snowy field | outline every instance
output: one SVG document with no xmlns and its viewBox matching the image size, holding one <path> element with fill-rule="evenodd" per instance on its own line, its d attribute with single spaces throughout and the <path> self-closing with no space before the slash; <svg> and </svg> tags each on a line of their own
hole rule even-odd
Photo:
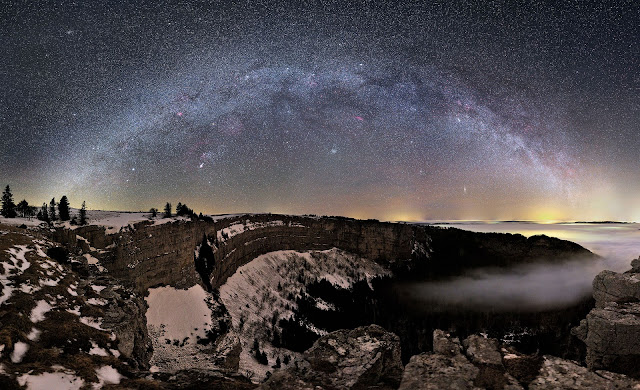
<svg viewBox="0 0 640 390">
<path fill-rule="evenodd" d="M 190 219 L 183 217 L 174 216 L 170 218 L 162 218 L 162 211 L 158 211 L 158 217 L 152 219 L 149 212 L 126 212 L 95 210 L 87 210 L 87 220 L 89 225 L 103 226 L 107 229 L 107 233 L 114 233 L 123 228 L 132 227 L 136 223 L 144 221 L 153 221 L 154 225 L 159 225 L 176 221 L 185 221 Z M 4 224 L 14 226 L 26 225 L 28 227 L 33 227 L 40 226 L 43 222 L 35 218 L 24 218 L 20 217 L 12 218 L 5 218 L 0 216 L 0 224 Z M 208 215 L 208 217 L 217 220 L 227 218 L 236 217 L 243 214 L 222 214 L 220 215 Z M 76 229 L 78 226 L 71 225 L 69 221 L 62 223 L 58 221 L 55 226 L 64 226 L 70 229 Z M 70 213 L 72 217 L 78 215 L 79 210 L 75 209 L 70 209 Z M 250 231 L 250 228 L 245 229 Z"/>
</svg>

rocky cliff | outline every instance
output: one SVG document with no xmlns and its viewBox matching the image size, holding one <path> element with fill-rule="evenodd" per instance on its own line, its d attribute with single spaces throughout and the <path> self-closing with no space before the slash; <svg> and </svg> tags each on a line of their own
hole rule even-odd
<svg viewBox="0 0 640 390">
<path fill-rule="evenodd" d="M 435 330 L 433 336 L 434 351 L 413 356 L 405 368 L 399 390 L 442 389 L 503 389 L 515 390 L 528 389 L 532 390 L 571 389 L 630 389 L 639 387 L 640 383 L 625 376 L 606 371 L 592 372 L 572 361 L 546 355 L 526 355 L 500 345 L 497 340 L 477 335 L 471 335 L 461 343 L 458 338 L 446 332 Z"/>
<path fill-rule="evenodd" d="M 587 349 L 586 358 L 586 364 L 591 370 L 604 369 L 640 378 L 640 258 L 632 261 L 632 269 L 622 274 L 609 271 L 603 271 L 595 277 L 593 284 L 593 294 L 596 306 L 580 324 L 580 326 L 573 329 L 573 334 L 585 343 Z"/>
<path fill-rule="evenodd" d="M 159 224 L 153 221 L 140 222 L 112 234 L 99 226 L 87 226 L 74 230 L 58 229 L 54 238 L 71 246 L 87 246 L 109 271 L 111 275 L 129 282 L 141 293 L 150 287 L 163 284 L 186 287 L 203 281 L 194 268 L 194 251 L 202 242 L 204 236 L 210 242 L 214 252 L 207 278 L 213 288 L 221 286 L 238 268 L 262 254 L 280 250 L 320 250 L 337 248 L 377 262 L 394 270 L 397 275 L 427 275 L 431 277 L 458 272 L 464 268 L 482 266 L 508 266 L 515 263 L 541 261 L 561 261 L 573 256 L 594 256 L 590 252 L 576 244 L 543 236 L 527 238 L 520 235 L 471 233 L 455 229 L 444 229 L 430 226 L 351 219 L 339 217 L 313 217 L 262 214 L 234 216 L 215 219 L 207 218 Z"/>
</svg>

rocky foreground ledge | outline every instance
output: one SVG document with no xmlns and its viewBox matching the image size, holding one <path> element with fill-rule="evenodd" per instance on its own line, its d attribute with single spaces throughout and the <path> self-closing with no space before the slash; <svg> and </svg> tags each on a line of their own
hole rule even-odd
<svg viewBox="0 0 640 390">
<path fill-rule="evenodd" d="M 629 375 L 636 378 L 640 378 L 640 257 L 632 261 L 632 269 L 624 273 L 618 273 L 610 271 L 603 271 L 595 277 L 593 284 L 593 296 L 597 305 L 578 326 L 572 330 L 573 334 L 585 343 L 587 351 L 586 356 L 586 364 L 592 370 L 604 369 Z"/>
<path fill-rule="evenodd" d="M 397 389 L 401 390 L 442 389 L 507 389 L 511 390 L 528 389 L 532 390 L 571 389 L 640 389 L 640 382 L 624 375 L 605 371 L 591 371 L 575 362 L 551 356 L 541 356 L 521 354 L 512 349 L 501 346 L 497 340 L 474 334 L 463 341 L 441 330 L 434 331 L 434 351 L 413 356 L 403 371 L 400 359 L 400 345 L 397 336 L 374 324 L 348 331 L 344 330 L 331 333 L 319 339 L 304 355 L 304 359 L 291 368 L 274 373 L 260 388 L 265 390 L 322 389 Z"/>
</svg>

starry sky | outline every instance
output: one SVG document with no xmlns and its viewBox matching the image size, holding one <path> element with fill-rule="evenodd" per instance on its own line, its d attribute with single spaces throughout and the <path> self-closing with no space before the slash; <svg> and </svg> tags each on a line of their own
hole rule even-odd
<svg viewBox="0 0 640 390">
<path fill-rule="evenodd" d="M 360 2 L 329 1 L 271 2 L 255 1 L 109 1 L 3 2 L 0 8 L 0 86 L 0 185 L 11 184 L 15 197 L 36 204 L 66 194 L 75 208 L 85 199 L 90 209 L 143 210 L 180 201 L 204 213 L 257 212 L 340 215 L 390 220 L 473 219 L 596 220 L 640 220 L 640 7 L 638 1 L 596 2 L 576 1 Z"/>
</svg>

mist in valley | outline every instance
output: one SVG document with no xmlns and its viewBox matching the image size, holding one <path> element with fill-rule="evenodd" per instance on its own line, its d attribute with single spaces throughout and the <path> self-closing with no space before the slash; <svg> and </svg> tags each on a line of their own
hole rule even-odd
<svg viewBox="0 0 640 390">
<path fill-rule="evenodd" d="M 411 283 L 400 287 L 402 291 L 417 304 L 429 307 L 440 306 L 458 306 L 470 309 L 498 311 L 536 311 L 568 307 L 591 296 L 593 278 L 604 269 L 622 272 L 630 269 L 631 260 L 640 256 L 640 224 L 548 224 L 526 223 L 459 223 L 443 225 L 479 232 L 519 233 L 528 236 L 543 234 L 577 243 L 602 257 L 596 260 L 578 258 L 559 263 L 550 262 L 521 265 L 506 269 L 491 268 L 475 269 L 456 277 L 441 281 Z"/>
</svg>

